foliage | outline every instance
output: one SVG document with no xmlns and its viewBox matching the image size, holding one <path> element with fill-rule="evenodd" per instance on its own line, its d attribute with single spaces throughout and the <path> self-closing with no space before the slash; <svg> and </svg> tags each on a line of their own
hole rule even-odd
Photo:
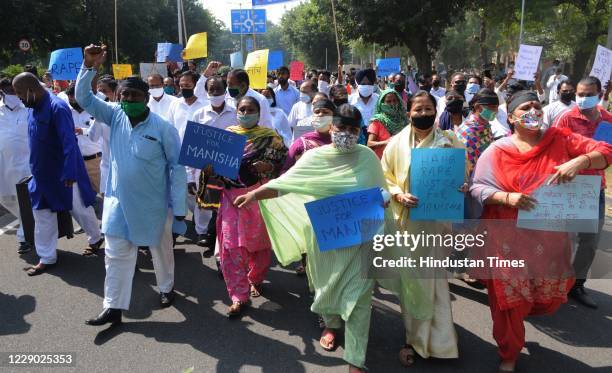
<svg viewBox="0 0 612 373">
<path fill-rule="evenodd" d="M 19 64 L 14 64 L 16 65 L 10 65 L 6 67 L 0 71 L 0 77 L 7 77 L 12 78 L 16 76 L 18 74 L 24 71 L 23 66 Z"/>
</svg>

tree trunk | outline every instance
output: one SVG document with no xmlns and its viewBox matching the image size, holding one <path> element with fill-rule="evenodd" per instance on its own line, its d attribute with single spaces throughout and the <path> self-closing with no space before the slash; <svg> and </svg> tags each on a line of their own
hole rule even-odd
<svg viewBox="0 0 612 373">
<path fill-rule="evenodd" d="M 489 62 L 487 56 L 486 40 L 487 36 L 486 31 L 486 27 L 485 20 L 483 15 L 480 15 L 479 19 L 480 23 L 480 37 L 479 35 L 480 41 L 479 39 L 480 55 L 481 63 L 483 66 Z"/>
</svg>

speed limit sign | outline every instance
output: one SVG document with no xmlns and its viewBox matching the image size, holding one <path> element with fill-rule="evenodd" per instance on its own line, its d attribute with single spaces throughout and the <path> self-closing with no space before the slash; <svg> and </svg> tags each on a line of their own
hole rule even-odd
<svg viewBox="0 0 612 373">
<path fill-rule="evenodd" d="M 24 52 L 26 52 L 30 50 L 31 48 L 31 43 L 29 40 L 25 39 L 21 39 L 18 44 L 20 50 Z"/>
</svg>

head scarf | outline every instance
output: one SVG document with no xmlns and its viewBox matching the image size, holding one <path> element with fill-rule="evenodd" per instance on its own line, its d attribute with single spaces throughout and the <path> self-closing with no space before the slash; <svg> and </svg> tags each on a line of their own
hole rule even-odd
<svg viewBox="0 0 612 373">
<path fill-rule="evenodd" d="M 357 84 L 361 84 L 361 82 L 364 77 L 367 77 L 371 85 L 372 83 L 373 85 L 376 79 L 376 74 L 374 70 L 372 69 L 364 69 L 359 71 L 358 71 L 355 76 L 355 81 Z"/>
<path fill-rule="evenodd" d="M 520 91 L 513 95 L 508 105 L 508 114 L 513 113 L 516 108 L 522 104 L 526 102 L 535 101 L 539 101 L 537 94 L 531 91 L 528 91 Z"/>
<path fill-rule="evenodd" d="M 127 79 L 123 80 L 120 84 L 121 89 L 127 88 L 131 88 L 139 90 L 145 93 L 148 93 L 149 87 L 149 85 L 141 79 L 137 77 L 128 77 Z"/>
<path fill-rule="evenodd" d="M 402 104 L 401 105 L 402 100 L 399 94 L 393 89 L 387 89 L 381 93 L 376 104 L 373 117 L 372 115 L 370 122 L 375 121 L 380 121 L 392 136 L 401 131 L 408 123 L 407 116 Z M 384 103 L 384 97 L 389 94 L 395 95 L 398 101 L 398 105 L 391 106 Z"/>
</svg>

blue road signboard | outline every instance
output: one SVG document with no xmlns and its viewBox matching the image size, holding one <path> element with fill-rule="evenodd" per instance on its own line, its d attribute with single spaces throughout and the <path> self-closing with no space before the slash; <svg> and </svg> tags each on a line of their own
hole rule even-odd
<svg viewBox="0 0 612 373">
<path fill-rule="evenodd" d="M 231 10 L 231 32 L 234 34 L 261 34 L 266 32 L 266 13 L 265 9 L 247 9 L 243 10 Z"/>
<path fill-rule="evenodd" d="M 252 5 L 255 6 L 262 5 L 266 5 L 278 3 L 287 2 L 292 0 L 252 0 Z"/>
</svg>

